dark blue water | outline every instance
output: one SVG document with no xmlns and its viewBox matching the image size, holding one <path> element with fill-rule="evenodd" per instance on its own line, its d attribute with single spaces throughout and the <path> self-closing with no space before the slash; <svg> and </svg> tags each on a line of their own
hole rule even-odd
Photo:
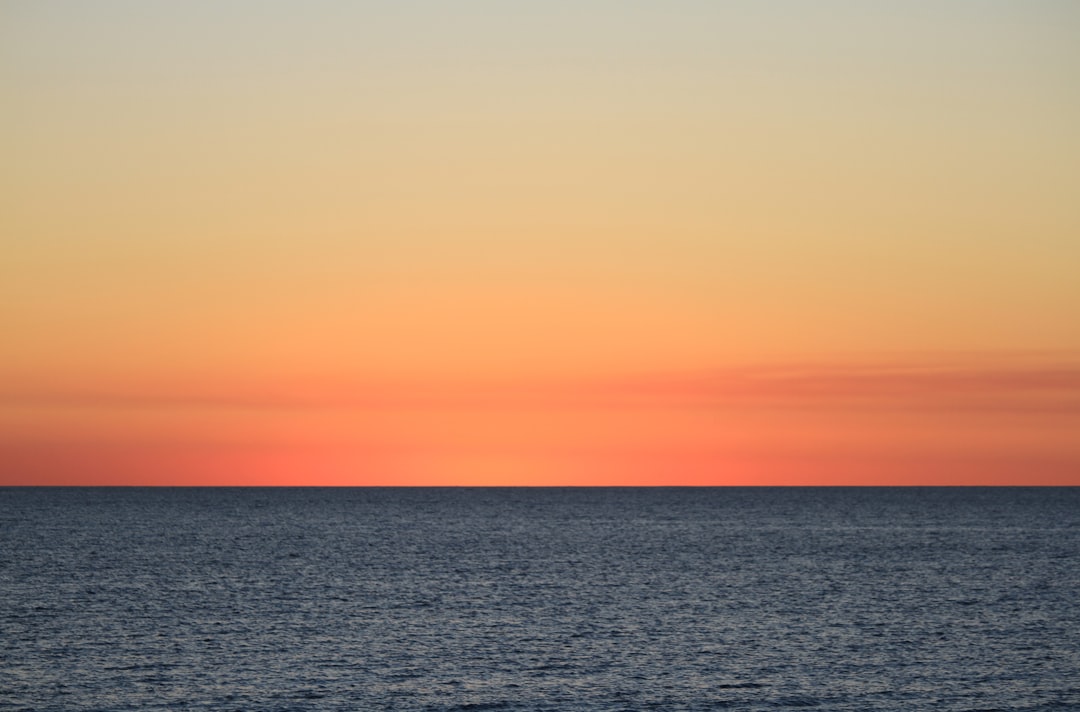
<svg viewBox="0 0 1080 712">
<path fill-rule="evenodd" d="M 1080 709 L 1080 489 L 719 489 L 0 489 L 0 709 L 27 710 L 1052 710 Z"/>
</svg>

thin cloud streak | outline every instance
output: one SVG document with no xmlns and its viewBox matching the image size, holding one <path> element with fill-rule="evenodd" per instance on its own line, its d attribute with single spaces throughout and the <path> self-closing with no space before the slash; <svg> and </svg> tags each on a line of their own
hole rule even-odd
<svg viewBox="0 0 1080 712">
<path fill-rule="evenodd" d="M 230 391 L 204 387 L 170 390 L 132 385 L 107 391 L 74 391 L 9 388 L 0 392 L 0 408 L 183 409 L 275 411 L 310 410 L 374 410 L 447 409 L 723 407 L 772 406 L 883 408 L 1009 409 L 1080 413 L 1080 364 L 1063 363 L 1042 365 L 868 364 L 812 364 L 703 371 L 654 373 L 619 379 L 567 379 L 530 382 L 507 380 L 409 383 L 364 385 L 346 383 L 338 387 L 315 386 L 290 390 L 255 385 Z"/>
</svg>

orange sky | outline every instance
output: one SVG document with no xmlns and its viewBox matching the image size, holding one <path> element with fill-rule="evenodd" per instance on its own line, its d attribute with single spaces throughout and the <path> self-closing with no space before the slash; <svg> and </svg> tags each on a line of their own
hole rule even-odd
<svg viewBox="0 0 1080 712">
<path fill-rule="evenodd" d="M 818 3 L 780 9 L 759 3 L 486 2 L 298 3 L 69 4 L 45 0 L 0 8 L 0 196 L 0 484 L 1080 484 L 1080 201 L 1075 200 L 1080 153 L 1080 13 L 1067 3 Z"/>
</svg>

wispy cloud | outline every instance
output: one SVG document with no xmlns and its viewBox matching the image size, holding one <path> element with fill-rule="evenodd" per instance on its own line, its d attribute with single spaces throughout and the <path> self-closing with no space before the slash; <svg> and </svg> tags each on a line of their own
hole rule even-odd
<svg viewBox="0 0 1080 712">
<path fill-rule="evenodd" d="M 487 408 L 817 407 L 886 408 L 1031 409 L 1080 413 L 1080 361 L 1062 359 L 1032 363 L 996 363 L 973 359 L 969 361 L 929 362 L 804 363 L 773 366 L 640 374 L 631 377 L 533 380 L 439 381 L 385 383 L 342 380 L 341 384 L 314 384 L 284 388 L 276 384 L 252 383 L 225 387 L 199 383 L 164 388 L 131 383 L 100 389 L 29 388 L 9 387 L 0 390 L 0 406 L 149 409 L 317 410 L 324 409 L 369 410 Z"/>
<path fill-rule="evenodd" d="M 779 405 L 870 407 L 1009 408 L 1061 409 L 1080 412 L 1080 364 L 1065 363 L 1038 365 L 1017 365 L 892 363 L 883 364 L 801 364 L 779 367 L 737 369 L 706 372 L 644 376 L 606 386 L 611 392 L 642 399 L 679 400 L 687 404 L 714 405 Z"/>
</svg>

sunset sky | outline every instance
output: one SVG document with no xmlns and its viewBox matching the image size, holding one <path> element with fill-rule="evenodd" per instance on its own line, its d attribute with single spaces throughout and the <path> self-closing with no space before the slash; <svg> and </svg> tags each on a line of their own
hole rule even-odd
<svg viewBox="0 0 1080 712">
<path fill-rule="evenodd" d="M 1064 0 L 725 2 L 710 0 L 465 0 L 176 2 L 12 0 L 0 7 L 0 484 L 533 485 L 1080 484 L 1080 4 Z"/>
</svg>

